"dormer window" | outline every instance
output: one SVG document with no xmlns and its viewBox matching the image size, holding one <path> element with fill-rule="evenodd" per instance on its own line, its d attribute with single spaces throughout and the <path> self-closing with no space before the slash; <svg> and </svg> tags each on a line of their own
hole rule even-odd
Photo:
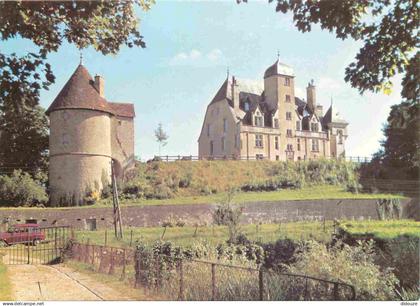
<svg viewBox="0 0 420 306">
<path fill-rule="evenodd" d="M 275 117 L 273 124 L 274 128 L 279 128 L 279 120 L 276 118 Z"/>
<path fill-rule="evenodd" d="M 263 125 L 263 117 L 259 115 L 255 115 L 257 116 L 254 116 L 254 125 L 257 126 L 262 127 Z"/>
<path fill-rule="evenodd" d="M 318 132 L 318 124 L 316 123 L 311 123 L 311 131 Z"/>
<path fill-rule="evenodd" d="M 244 107 L 244 108 L 246 112 L 249 111 L 250 108 L 249 103 L 250 102 L 245 102 Z"/>
</svg>

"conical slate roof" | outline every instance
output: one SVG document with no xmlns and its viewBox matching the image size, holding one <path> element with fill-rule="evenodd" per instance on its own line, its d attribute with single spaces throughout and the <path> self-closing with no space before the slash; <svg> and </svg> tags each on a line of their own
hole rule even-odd
<svg viewBox="0 0 420 306">
<path fill-rule="evenodd" d="M 100 96 L 97 90 L 95 89 L 93 80 L 87 69 L 81 64 L 80 64 L 48 109 L 45 114 L 49 115 L 53 111 L 63 109 L 83 109 L 96 110 L 110 113 L 114 113 L 112 109 L 104 98 Z"/>
<path fill-rule="evenodd" d="M 331 123 L 340 123 L 346 125 L 348 125 L 348 122 L 343 119 L 340 114 L 335 107 L 331 104 L 330 108 L 328 109 L 323 118 L 324 123 L 325 125 Z"/>
</svg>

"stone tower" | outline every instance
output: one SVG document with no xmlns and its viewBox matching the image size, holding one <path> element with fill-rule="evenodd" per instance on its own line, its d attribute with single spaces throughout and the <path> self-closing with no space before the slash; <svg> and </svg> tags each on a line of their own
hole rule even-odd
<svg viewBox="0 0 420 306">
<path fill-rule="evenodd" d="M 49 140 L 50 156 L 49 168 L 50 202 L 52 206 L 84 205 L 84 198 L 88 192 L 94 191 L 101 192 L 103 188 L 111 182 L 111 164 L 114 160 L 114 170 L 118 176 L 123 177 L 124 171 L 134 164 L 134 129 L 133 125 L 134 111 L 133 104 L 108 103 L 104 97 L 104 80 L 99 76 L 92 78 L 86 68 L 81 63 L 46 112 L 50 119 L 50 136 Z"/>
<path fill-rule="evenodd" d="M 294 72 L 291 67 L 278 60 L 266 70 L 264 76 L 264 93 L 268 103 L 277 106 L 277 116 L 279 121 L 280 135 L 280 159 L 284 160 L 289 159 L 293 160 L 294 158 L 295 143 L 294 134 L 296 118 L 295 105 L 294 78 Z"/>
</svg>

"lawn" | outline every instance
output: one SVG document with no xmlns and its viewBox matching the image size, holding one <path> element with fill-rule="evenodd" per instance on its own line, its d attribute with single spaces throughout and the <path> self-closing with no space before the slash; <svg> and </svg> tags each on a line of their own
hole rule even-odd
<svg viewBox="0 0 420 306">
<path fill-rule="evenodd" d="M 330 199 L 372 199 L 395 198 L 404 198 L 404 196 L 392 194 L 382 194 L 354 193 L 344 190 L 343 187 L 337 186 L 326 185 L 322 186 L 305 187 L 301 189 L 286 189 L 278 191 L 262 192 L 237 192 L 234 197 L 234 202 L 241 203 L 264 201 L 270 202 L 277 201 L 309 200 Z M 225 200 L 227 196 L 225 192 L 211 195 L 205 196 L 174 197 L 176 198 L 159 200 L 157 199 L 147 199 L 125 200 L 120 203 L 125 206 L 140 205 L 166 205 L 170 204 L 174 205 L 181 204 L 208 204 L 219 203 Z M 102 201 L 90 207 L 101 207 L 111 205 L 111 201 Z"/>
<path fill-rule="evenodd" d="M 420 223 L 412 220 L 386 220 L 384 221 L 349 221 L 343 222 L 340 226 L 344 231 L 354 236 L 372 235 L 377 238 L 384 239 L 392 239 L 401 236 L 405 235 L 420 238 Z"/>
<path fill-rule="evenodd" d="M 260 192 L 237 192 L 234 197 L 234 202 L 245 204 L 251 202 L 265 201 L 269 202 L 282 201 L 316 200 L 327 199 L 373 199 L 396 198 L 405 198 L 404 196 L 396 194 L 380 194 L 358 193 L 347 192 L 342 186 L 323 185 L 321 186 L 306 187 L 299 189 L 286 189 L 278 191 Z M 139 206 L 197 204 L 210 204 L 219 203 L 225 200 L 227 196 L 225 192 L 204 196 L 180 196 L 168 199 L 144 199 L 124 200 L 120 201 L 122 206 Z M 93 205 L 70 207 L 62 207 L 54 209 L 62 209 L 99 208 L 112 206 L 112 198 L 100 201 Z M 29 209 L 32 207 L 13 207 L 13 209 Z M 0 207 L 0 209 L 10 209 L 10 207 Z"/>
<path fill-rule="evenodd" d="M 12 300 L 11 289 L 10 284 L 7 273 L 7 267 L 0 261 L 0 301 L 7 301 Z"/>
<path fill-rule="evenodd" d="M 107 230 L 107 245 L 113 246 L 130 247 L 130 240 L 132 241 L 131 245 L 135 245 L 135 241 L 139 239 L 147 243 L 161 239 L 171 241 L 177 245 L 188 246 L 197 243 L 204 243 L 216 246 L 218 244 L 228 240 L 228 230 L 226 226 L 214 226 L 192 227 L 187 226 L 183 227 L 168 227 L 166 230 L 162 227 L 152 227 L 124 229 L 124 239 L 119 241 L 114 238 L 112 230 Z M 301 222 L 294 222 L 274 224 L 251 224 L 241 225 L 241 231 L 251 240 L 265 242 L 270 242 L 275 241 L 281 238 L 289 238 L 294 240 L 307 239 L 311 238 L 325 242 L 330 240 L 333 229 L 333 221 L 326 221 L 324 231 L 324 223 L 317 221 L 306 222 Z M 75 231 L 77 240 L 100 245 L 105 245 L 105 230 L 98 231 Z"/>
</svg>

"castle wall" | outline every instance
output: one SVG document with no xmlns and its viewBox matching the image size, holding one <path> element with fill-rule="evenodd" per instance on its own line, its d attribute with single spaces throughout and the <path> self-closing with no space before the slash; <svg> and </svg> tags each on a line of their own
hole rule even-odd
<svg viewBox="0 0 420 306">
<path fill-rule="evenodd" d="M 238 140 L 235 147 L 235 137 L 239 136 L 239 131 L 229 106 L 225 100 L 211 104 L 208 108 L 205 116 L 203 128 L 199 140 L 199 157 L 207 157 L 211 155 L 220 157 L 221 156 L 230 156 L 239 154 L 240 144 Z M 224 133 L 224 119 L 227 119 L 227 129 Z M 225 144 L 224 151 L 222 148 L 222 136 L 225 140 Z M 213 143 L 213 154 L 211 154 L 210 144 L 211 140 Z M 208 136 L 207 132 L 207 125 L 210 124 L 210 132 Z"/>
<path fill-rule="evenodd" d="M 49 173 L 50 189 L 50 201 L 52 206 L 78 205 L 81 204 L 84 196 L 89 189 L 100 192 L 104 184 L 110 183 L 111 165 L 111 115 L 107 113 L 91 110 L 67 109 L 54 111 L 50 115 L 50 169 Z"/>
<path fill-rule="evenodd" d="M 113 116 L 111 119 L 111 144 L 112 158 L 118 161 L 121 170 L 119 171 L 116 170 L 116 176 L 119 177 L 123 175 L 125 171 L 134 165 L 134 123 L 133 118 L 118 116 Z M 120 169 L 117 166 L 116 169 Z"/>
</svg>

